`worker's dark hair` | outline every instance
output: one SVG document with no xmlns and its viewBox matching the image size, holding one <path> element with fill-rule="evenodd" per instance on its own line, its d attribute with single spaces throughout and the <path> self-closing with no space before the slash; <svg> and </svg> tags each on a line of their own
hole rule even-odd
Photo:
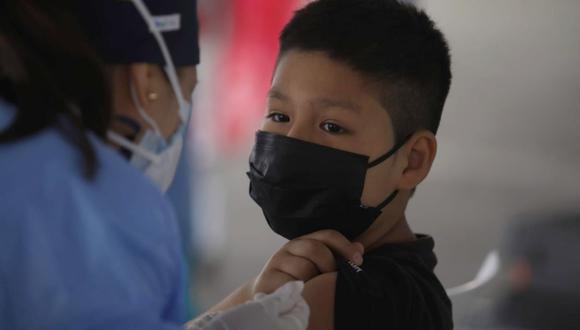
<svg viewBox="0 0 580 330">
<path fill-rule="evenodd" d="M 0 133 L 0 144 L 21 139 L 36 133 L 49 126 L 55 125 L 61 128 L 68 141 L 78 148 L 84 158 L 84 174 L 90 178 L 95 175 L 98 165 L 97 158 L 87 133 L 92 132 L 101 138 L 105 137 L 111 115 L 110 92 L 104 70 L 95 52 L 87 41 L 74 14 L 76 1 L 72 0 L 33 0 L 29 1 L 0 1 L 0 97 L 16 107 L 16 115 L 12 124 Z"/>
<path fill-rule="evenodd" d="M 405 5 L 393 0 L 318 0 L 297 11 L 280 35 L 280 57 L 290 50 L 313 51 L 321 51 L 336 60 L 344 63 L 376 84 L 382 104 L 388 112 L 393 123 L 396 141 L 400 141 L 419 129 L 426 129 L 436 133 L 439 126 L 442 110 L 451 84 L 450 59 L 448 46 L 443 35 L 434 25 L 433 21 L 423 12 L 410 5 Z"/>
</svg>

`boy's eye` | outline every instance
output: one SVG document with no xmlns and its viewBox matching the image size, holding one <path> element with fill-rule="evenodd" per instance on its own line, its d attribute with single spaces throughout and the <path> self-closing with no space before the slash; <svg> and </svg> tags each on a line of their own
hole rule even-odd
<svg viewBox="0 0 580 330">
<path fill-rule="evenodd" d="M 272 112 L 267 115 L 267 118 L 272 120 L 272 121 L 281 123 L 284 122 L 289 122 L 290 120 L 290 119 L 287 115 L 280 113 L 274 112 Z"/>
<path fill-rule="evenodd" d="M 344 131 L 346 130 L 342 127 L 334 123 L 330 122 L 324 122 L 326 123 L 322 123 L 320 127 L 324 130 L 332 134 L 338 134 L 346 132 Z"/>
</svg>

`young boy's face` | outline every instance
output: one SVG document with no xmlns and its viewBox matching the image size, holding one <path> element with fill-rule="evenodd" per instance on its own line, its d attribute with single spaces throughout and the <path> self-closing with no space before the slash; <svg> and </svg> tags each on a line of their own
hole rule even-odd
<svg viewBox="0 0 580 330">
<path fill-rule="evenodd" d="M 363 76 L 346 65 L 330 58 L 322 52 L 291 50 L 284 54 L 276 67 L 267 104 L 267 114 L 262 130 L 334 148 L 369 156 L 371 161 L 381 156 L 391 149 L 395 144 L 393 130 L 389 115 L 380 102 L 380 95 Z M 390 193 L 397 189 L 398 178 L 393 170 L 395 154 L 384 162 L 368 170 L 363 193 L 361 200 L 365 205 L 375 206 L 382 202 Z"/>
</svg>

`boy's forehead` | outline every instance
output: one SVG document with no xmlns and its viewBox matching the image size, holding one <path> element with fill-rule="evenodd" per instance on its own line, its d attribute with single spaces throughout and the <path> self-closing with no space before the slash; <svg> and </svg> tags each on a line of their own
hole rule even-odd
<svg viewBox="0 0 580 330">
<path fill-rule="evenodd" d="M 315 97 L 308 101 L 318 108 L 338 108 L 351 111 L 358 113 L 361 111 L 362 107 L 360 104 L 347 98 L 341 97 Z M 269 99 L 274 99 L 285 103 L 292 102 L 292 98 L 274 88 L 272 88 L 268 93 Z"/>
<path fill-rule="evenodd" d="M 270 97 L 277 97 L 281 99 L 288 98 L 295 96 L 314 97 L 326 99 L 338 99 L 352 103 L 353 107 L 362 106 L 358 103 L 370 98 L 374 99 L 378 98 L 370 81 L 344 63 L 333 59 L 321 51 L 308 51 L 292 50 L 281 55 L 274 72 Z"/>
<path fill-rule="evenodd" d="M 282 103 L 297 109 L 316 109 L 323 111 L 330 108 L 344 110 L 357 115 L 360 121 L 367 123 L 374 122 L 384 122 L 384 127 L 390 127 L 391 119 L 383 104 L 382 92 L 376 84 L 342 62 L 333 59 L 323 52 L 317 51 L 303 51 L 291 50 L 281 56 L 275 69 L 271 88 L 268 94 L 269 102 Z"/>
</svg>

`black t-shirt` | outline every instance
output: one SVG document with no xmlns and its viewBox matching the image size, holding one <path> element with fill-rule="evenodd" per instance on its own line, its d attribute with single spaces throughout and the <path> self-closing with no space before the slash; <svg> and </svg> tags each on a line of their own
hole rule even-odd
<svg viewBox="0 0 580 330">
<path fill-rule="evenodd" d="M 365 254 L 363 266 L 358 267 L 342 259 L 338 261 L 338 270 L 335 294 L 335 329 L 364 330 L 376 329 L 397 330 L 445 330 L 453 328 L 451 303 L 440 282 L 432 271 L 438 261 L 433 251 L 434 242 L 431 237 L 417 234 L 417 240 L 408 243 L 386 244 Z"/>
</svg>

